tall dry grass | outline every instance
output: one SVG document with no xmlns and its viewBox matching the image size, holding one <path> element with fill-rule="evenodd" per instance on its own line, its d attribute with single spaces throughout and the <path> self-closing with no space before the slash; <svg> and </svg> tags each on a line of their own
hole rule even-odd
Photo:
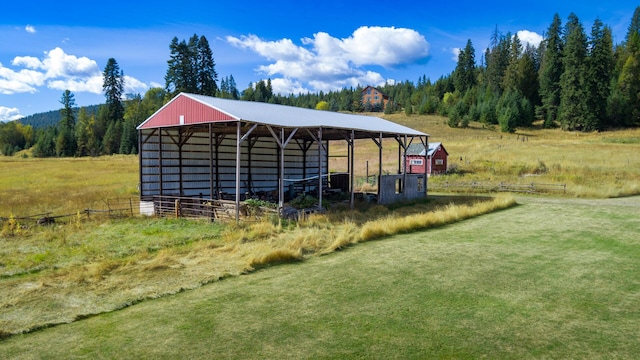
<svg viewBox="0 0 640 360">
<path fill-rule="evenodd" d="M 66 214 L 74 214 L 87 208 L 103 209 L 107 199 L 138 197 L 138 157 L 131 155 L 116 155 L 95 158 L 26 158 L 0 156 L 0 216 L 23 216 L 50 213 L 55 215 Z"/>
<path fill-rule="evenodd" d="M 455 174 L 431 177 L 429 181 L 433 184 L 448 182 L 472 182 L 522 184 L 535 183 L 567 184 L 567 196 L 600 198 L 626 196 L 640 194 L 640 157 L 636 156 L 640 151 L 640 129 L 587 133 L 563 131 L 559 129 L 542 129 L 539 125 L 525 129 L 519 129 L 513 134 L 506 134 L 474 122 L 466 129 L 452 128 L 446 125 L 446 117 L 393 114 L 383 116 L 395 122 L 420 130 L 430 135 L 429 142 L 442 142 L 449 153 L 449 169 L 455 169 Z M 355 149 L 356 176 L 364 183 L 367 162 L 370 174 L 378 174 L 378 147 L 370 140 L 359 140 Z M 394 173 L 398 171 L 398 146 L 394 139 L 384 140 L 382 173 Z M 333 156 L 330 160 L 330 169 L 340 171 L 347 170 L 346 158 Z M 347 152 L 346 143 L 333 143 L 330 149 L 331 155 L 345 156 Z"/>
</svg>

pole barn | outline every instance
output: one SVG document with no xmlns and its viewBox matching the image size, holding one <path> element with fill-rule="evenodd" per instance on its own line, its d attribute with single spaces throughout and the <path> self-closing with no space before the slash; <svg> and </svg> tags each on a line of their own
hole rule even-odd
<svg viewBox="0 0 640 360">
<path fill-rule="evenodd" d="M 382 175 L 382 139 L 393 138 L 398 143 L 399 164 L 404 164 L 406 149 L 415 141 L 427 146 L 428 134 L 376 117 L 315 110 L 266 103 L 232 100 L 185 93 L 180 93 L 139 126 L 139 144 L 141 211 L 151 215 L 156 202 L 162 197 L 193 198 L 202 201 L 224 200 L 235 203 L 235 219 L 239 220 L 240 202 L 250 197 L 258 196 L 277 203 L 280 210 L 298 192 L 315 192 L 321 208 L 323 193 L 328 183 L 328 155 L 330 142 L 343 141 L 348 145 L 348 170 L 350 205 L 354 204 L 354 148 L 356 139 L 371 139 L 379 149 L 378 189 L 377 202 L 384 203 L 427 197 L 427 174 L 407 174 L 400 165 L 398 175 Z"/>
</svg>

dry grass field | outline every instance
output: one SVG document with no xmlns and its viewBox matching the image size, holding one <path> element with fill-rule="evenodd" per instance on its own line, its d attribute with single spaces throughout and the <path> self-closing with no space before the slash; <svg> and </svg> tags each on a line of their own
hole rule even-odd
<svg viewBox="0 0 640 360">
<path fill-rule="evenodd" d="M 573 197 L 604 198 L 640 194 L 640 129 L 592 133 L 566 132 L 556 129 L 543 129 L 535 127 L 530 129 L 520 129 L 514 134 L 506 134 L 494 129 L 483 128 L 482 124 L 476 123 L 465 129 L 450 128 L 443 117 L 394 114 L 385 118 L 422 131 L 430 135 L 429 142 L 442 142 L 449 153 L 449 169 L 455 169 L 455 175 L 430 177 L 430 182 L 435 185 L 445 182 L 478 182 L 496 184 L 501 182 L 513 184 L 543 183 L 567 185 L 567 195 Z M 366 140 L 356 144 L 355 164 L 357 176 L 364 178 L 368 161 L 370 174 L 378 172 L 378 148 L 372 141 Z M 393 173 L 398 169 L 397 143 L 393 140 L 385 140 L 383 155 L 383 171 Z M 330 170 L 346 171 L 346 158 L 331 158 Z M 346 143 L 332 144 L 331 155 L 346 155 Z"/>
</svg>

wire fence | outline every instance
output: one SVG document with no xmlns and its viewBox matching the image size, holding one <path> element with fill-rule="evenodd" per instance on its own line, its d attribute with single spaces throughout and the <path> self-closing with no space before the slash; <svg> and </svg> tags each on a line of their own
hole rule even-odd
<svg viewBox="0 0 640 360">
<path fill-rule="evenodd" d="M 71 218 L 90 219 L 93 217 L 103 217 L 114 218 L 131 217 L 139 215 L 139 198 L 120 198 L 118 199 L 109 199 L 103 201 L 103 206 L 96 206 L 93 208 L 87 208 L 79 210 L 74 213 L 63 213 L 45 212 L 36 214 L 24 215 L 18 215 L 0 216 L 0 222 L 11 220 L 26 224 L 32 223 L 39 225 L 50 225 L 57 221 L 68 222 Z"/>
</svg>

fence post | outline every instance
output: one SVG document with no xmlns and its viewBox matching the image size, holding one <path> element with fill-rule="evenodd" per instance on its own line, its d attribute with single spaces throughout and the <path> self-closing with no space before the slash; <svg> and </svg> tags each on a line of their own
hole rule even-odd
<svg viewBox="0 0 640 360">
<path fill-rule="evenodd" d="M 175 201 L 174 207 L 175 205 L 175 217 L 178 218 L 180 217 L 180 201 L 181 200 L 177 199 Z"/>
</svg>

